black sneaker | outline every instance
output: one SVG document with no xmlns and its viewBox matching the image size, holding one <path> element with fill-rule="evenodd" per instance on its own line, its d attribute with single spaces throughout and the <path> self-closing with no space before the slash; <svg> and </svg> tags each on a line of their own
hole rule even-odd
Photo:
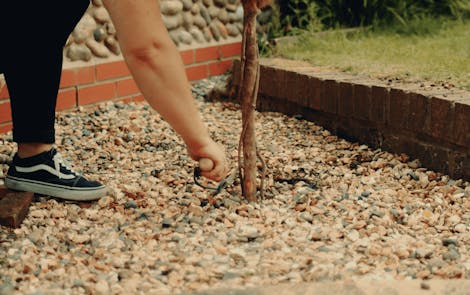
<svg viewBox="0 0 470 295">
<path fill-rule="evenodd" d="M 54 147 L 50 151 L 44 152 L 35 156 L 26 158 L 20 158 L 16 153 L 13 159 L 6 176 L 5 185 L 8 189 L 31 192 L 43 195 L 51 196 L 67 200 L 82 201 L 96 200 L 103 196 L 107 193 L 107 187 L 96 181 L 90 181 L 75 172 L 65 164 Z"/>
</svg>

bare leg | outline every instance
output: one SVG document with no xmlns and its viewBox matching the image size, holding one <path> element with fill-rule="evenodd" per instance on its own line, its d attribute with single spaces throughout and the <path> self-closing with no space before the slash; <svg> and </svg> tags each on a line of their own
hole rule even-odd
<svg viewBox="0 0 470 295">
<path fill-rule="evenodd" d="M 212 171 L 203 173 L 203 176 L 218 180 L 225 176 L 227 170 L 224 151 L 211 139 L 194 102 L 179 51 L 171 39 L 163 22 L 160 10 L 160 1 L 150 0 L 104 0 L 105 5 L 117 30 L 117 34 L 125 60 L 138 86 L 148 102 L 175 130 L 181 136 L 188 148 L 189 153 L 193 159 L 209 158 L 216 164 Z"/>
</svg>

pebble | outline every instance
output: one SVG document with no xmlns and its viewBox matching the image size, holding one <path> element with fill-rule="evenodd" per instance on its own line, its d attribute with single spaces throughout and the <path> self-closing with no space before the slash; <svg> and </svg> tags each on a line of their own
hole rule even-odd
<svg viewBox="0 0 470 295">
<path fill-rule="evenodd" d="M 423 281 L 420 285 L 421 289 L 425 290 L 429 290 L 430 288 L 430 287 L 429 283 Z"/>
<path fill-rule="evenodd" d="M 33 292 L 78 294 L 85 293 L 120 294 L 128 292 L 143 294 L 179 294 L 229 286 L 233 287 L 268 285 L 290 281 L 299 283 L 350 277 L 367 279 L 416 278 L 420 280 L 470 278 L 469 201 L 470 184 L 443 176 L 422 187 L 423 175 L 433 175 L 415 162 L 411 168 L 409 159 L 338 138 L 314 123 L 272 112 L 258 113 L 258 146 L 268 168 L 264 192 L 271 197 L 247 204 L 242 197 L 238 179 L 217 195 L 194 184 L 193 177 L 194 162 L 187 156 L 184 142 L 146 103 L 103 103 L 57 114 L 57 143 L 63 157 L 86 175 L 107 183 L 111 193 L 98 201 L 86 204 L 58 201 L 44 197 L 35 199 L 22 226 L 14 231 L 0 229 L 0 273 L 0 292 L 26 294 Z M 196 103 L 216 140 L 227 147 L 228 160 L 231 168 L 237 168 L 237 147 L 241 126 L 239 106 L 224 100 L 207 101 L 206 97 L 215 97 L 214 89 L 222 89 L 228 77 L 222 76 L 196 82 L 193 87 Z M 0 136 L 0 154 L 7 158 L 0 166 L 4 174 L 15 147 L 8 133 Z M 341 159 L 355 155 L 375 161 L 374 166 L 362 162 L 360 172 Z M 419 177 L 419 182 L 406 175 L 411 171 Z"/>
<path fill-rule="evenodd" d="M 467 231 L 467 226 L 461 223 L 460 223 L 456 225 L 455 224 L 454 231 L 459 233 L 463 233 Z"/>
<path fill-rule="evenodd" d="M 127 209 L 131 209 L 138 208 L 138 207 L 137 203 L 133 200 L 131 200 L 127 201 L 124 205 L 124 208 Z"/>
<path fill-rule="evenodd" d="M 91 38 L 86 41 L 86 46 L 90 49 L 94 56 L 102 58 L 106 58 L 110 56 L 110 52 L 106 45 L 100 42 L 97 42 L 95 39 Z"/>
<path fill-rule="evenodd" d="M 65 54 L 67 58 L 72 61 L 82 60 L 83 61 L 90 61 L 93 55 L 92 52 L 88 47 L 83 44 L 72 44 L 65 49 L 66 53 Z"/>
</svg>

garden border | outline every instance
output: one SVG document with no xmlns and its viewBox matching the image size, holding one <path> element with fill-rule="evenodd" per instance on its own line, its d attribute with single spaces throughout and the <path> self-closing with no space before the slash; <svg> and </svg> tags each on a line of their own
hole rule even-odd
<svg viewBox="0 0 470 295">
<path fill-rule="evenodd" d="M 381 80 L 315 67 L 305 62 L 275 59 L 260 59 L 260 73 L 259 94 L 257 105 L 258 111 L 273 111 L 292 116 L 296 115 L 316 123 L 342 138 L 394 153 L 404 153 L 415 159 L 419 159 L 423 166 L 434 171 L 446 174 L 455 179 L 470 180 L 470 91 L 433 85 L 426 87 L 420 84 Z M 239 73 L 240 61 L 236 60 L 233 67 L 232 89 L 237 90 Z"/>
</svg>

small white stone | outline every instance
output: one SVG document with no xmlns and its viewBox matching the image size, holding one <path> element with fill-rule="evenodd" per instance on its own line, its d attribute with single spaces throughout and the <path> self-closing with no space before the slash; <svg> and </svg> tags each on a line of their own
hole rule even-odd
<svg viewBox="0 0 470 295">
<path fill-rule="evenodd" d="M 347 234 L 347 238 L 354 242 L 358 240 L 360 237 L 359 232 L 356 230 L 352 230 L 351 232 Z"/>
<path fill-rule="evenodd" d="M 105 295 L 109 294 L 109 286 L 107 282 L 105 280 L 101 279 L 95 284 L 95 291 L 97 295 Z"/>
<path fill-rule="evenodd" d="M 463 224 L 462 223 L 455 225 L 454 230 L 457 232 L 462 233 L 466 232 L 467 227 Z"/>
</svg>

